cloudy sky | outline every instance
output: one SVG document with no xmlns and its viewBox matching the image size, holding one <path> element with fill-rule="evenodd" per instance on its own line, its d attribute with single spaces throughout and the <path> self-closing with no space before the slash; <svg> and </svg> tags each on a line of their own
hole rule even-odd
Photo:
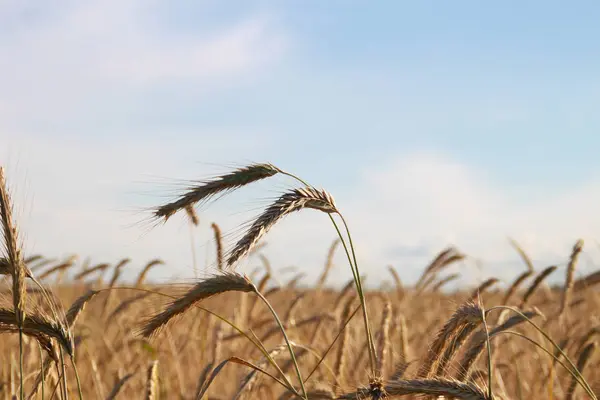
<svg viewBox="0 0 600 400">
<path fill-rule="evenodd" d="M 191 232 L 183 217 L 149 230 L 143 209 L 167 200 L 185 179 L 200 179 L 249 162 L 271 162 L 331 191 L 351 225 L 364 272 L 374 281 L 387 278 L 386 265 L 393 264 L 408 283 L 416 278 L 426 262 L 445 246 L 453 244 L 473 257 L 463 268 L 467 281 L 493 275 L 507 280 L 523 267 L 506 239 L 512 236 L 528 250 L 540 269 L 551 263 L 564 266 L 572 245 L 579 237 L 587 240 L 579 274 L 594 270 L 600 261 L 600 156 L 600 72 L 600 4 L 591 1 L 568 5 L 557 1 L 483 3 L 474 1 L 454 2 L 328 2 L 87 0 L 55 2 L 0 0 L 0 163 L 6 166 L 28 252 L 60 257 L 74 252 L 98 262 L 132 257 L 131 275 L 149 258 L 162 257 L 169 263 L 153 276 L 159 279 L 193 277 L 192 241 L 198 270 L 213 265 L 214 254 L 210 222 L 219 222 L 232 244 L 239 227 L 292 183 L 281 179 L 236 193 L 222 202 L 200 210 L 201 226 Z M 296 266 L 313 279 L 320 271 L 334 233 L 325 216 L 309 211 L 290 217 L 267 236 L 265 252 L 275 268 Z M 333 282 L 344 282 L 351 276 L 340 253 Z M 239 265 L 247 273 L 260 263 L 254 258 Z"/>
</svg>

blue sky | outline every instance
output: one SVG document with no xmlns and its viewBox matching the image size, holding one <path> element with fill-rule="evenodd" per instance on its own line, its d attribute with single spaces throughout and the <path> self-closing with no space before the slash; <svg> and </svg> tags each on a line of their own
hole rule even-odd
<svg viewBox="0 0 600 400">
<path fill-rule="evenodd" d="M 415 279 L 425 262 L 450 242 L 482 262 L 484 274 L 509 279 L 521 266 L 506 240 L 509 235 L 520 241 L 543 267 L 550 263 L 563 264 L 574 241 L 582 236 L 587 242 L 581 273 L 592 270 L 597 257 L 600 220 L 594 211 L 600 201 L 599 117 L 600 89 L 600 6 L 595 2 L 504 2 L 495 4 L 476 2 L 365 2 L 177 1 L 101 1 L 17 2 L 0 2 L 0 160 L 8 167 L 25 228 L 28 250 L 60 255 L 77 252 L 103 261 L 129 255 L 140 264 L 157 255 L 167 259 L 170 269 L 157 272 L 159 279 L 191 276 L 190 237 L 182 219 L 146 234 L 133 224 L 140 215 L 132 211 L 161 201 L 179 179 L 193 179 L 224 170 L 214 166 L 268 160 L 332 191 L 355 230 L 361 257 L 376 281 L 384 276 L 386 264 L 396 265 L 407 282 Z M 288 219 L 269 235 L 266 253 L 277 266 L 299 265 L 311 278 L 317 275 L 334 232 L 320 216 L 308 213 Z M 234 195 L 223 204 L 202 211 L 203 226 L 194 233 L 200 268 L 212 257 L 209 222 L 218 221 L 228 233 L 252 216 L 288 183 L 281 181 Z M 338 282 L 350 278 L 340 257 Z M 249 271 L 256 262 L 251 260 L 240 268 Z"/>
</svg>

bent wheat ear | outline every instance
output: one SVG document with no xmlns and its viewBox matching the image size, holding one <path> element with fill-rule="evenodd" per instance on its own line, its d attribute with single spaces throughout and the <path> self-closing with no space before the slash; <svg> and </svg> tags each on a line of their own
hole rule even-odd
<svg viewBox="0 0 600 400">
<path fill-rule="evenodd" d="M 141 272 L 138 277 L 136 283 L 136 287 L 138 287 L 142 285 L 145 280 L 148 273 L 151 268 L 157 265 L 161 265 L 165 262 L 160 259 L 155 259 L 148 262 L 148 263 Z"/>
<path fill-rule="evenodd" d="M 198 226 L 200 221 L 198 216 L 194 208 L 191 204 L 189 205 L 188 205 L 184 208 L 187 215 L 189 219 L 191 224 L 194 226 Z"/>
<path fill-rule="evenodd" d="M 175 201 L 164 205 L 157 208 L 154 212 L 154 217 L 167 219 L 177 212 L 188 207 L 193 207 L 194 204 L 208 199 L 220 193 L 234 190 L 249 184 L 273 176 L 281 171 L 272 164 L 263 163 L 261 164 L 254 164 L 235 170 L 228 174 L 222 175 L 203 182 L 198 186 L 192 187 Z"/>
<path fill-rule="evenodd" d="M 307 208 L 315 209 L 327 213 L 336 213 L 337 211 L 333 197 L 324 190 L 318 190 L 312 187 L 303 187 L 305 188 L 294 189 L 284 194 L 263 212 L 253 223 L 247 232 L 237 243 L 231 252 L 227 262 L 228 266 L 231 266 L 251 251 L 258 242 L 277 222 L 290 213 Z"/>
<path fill-rule="evenodd" d="M 488 336 L 484 330 L 482 329 L 475 334 L 468 345 L 460 365 L 459 371 L 457 376 L 458 380 L 463 380 L 467 378 L 472 366 L 484 349 Z M 527 311 L 523 313 L 525 317 L 518 315 L 513 316 L 501 324 L 497 326 L 489 332 L 489 336 L 490 339 L 505 331 L 526 321 L 526 318 L 533 318 L 541 315 L 536 311 Z"/>
<path fill-rule="evenodd" d="M 480 306 L 472 302 L 468 302 L 459 307 L 438 333 L 433 343 L 430 348 L 426 359 L 418 372 L 418 377 L 426 378 L 430 376 L 432 371 L 435 371 L 441 361 L 446 345 L 456 339 L 456 335 L 464 329 L 478 326 L 482 321 L 483 312 Z"/>
<path fill-rule="evenodd" d="M 536 290 L 543 281 L 552 273 L 557 269 L 557 266 L 550 266 L 540 272 L 536 277 L 524 295 L 521 302 L 519 308 L 523 308 L 528 301 L 531 296 Z"/>
<path fill-rule="evenodd" d="M 529 270 L 528 270 L 519 275 L 514 281 L 506 292 L 506 293 L 502 302 L 502 304 L 508 305 L 508 301 L 509 301 L 516 292 L 522 283 L 534 273 Z"/>
<path fill-rule="evenodd" d="M 469 300 L 474 301 L 475 301 L 480 294 L 484 292 L 499 281 L 497 278 L 489 278 L 478 286 L 471 294 Z"/>
<path fill-rule="evenodd" d="M 69 327 L 72 327 L 88 302 L 99 293 L 99 291 L 93 290 L 89 290 L 87 293 L 75 300 L 69 309 L 66 314 L 66 320 Z"/>
<path fill-rule="evenodd" d="M 478 386 L 472 383 L 465 383 L 450 379 L 439 378 L 429 379 L 395 380 L 390 382 L 382 388 L 386 398 L 393 398 L 410 395 L 415 395 L 420 398 L 424 396 L 436 396 L 434 398 L 470 400 L 492 400 L 484 390 Z M 337 399 L 352 399 L 383 398 L 381 397 L 376 397 L 372 386 L 371 388 L 360 389 L 356 392 L 350 393 L 337 397 Z"/>
<path fill-rule="evenodd" d="M 58 323 L 50 320 L 40 315 L 33 314 L 26 317 L 23 326 L 23 333 L 29 336 L 38 337 L 42 336 L 54 338 L 64 348 L 68 355 L 73 356 L 73 341 L 69 332 L 65 327 Z M 15 312 L 4 308 L 0 308 L 0 326 L 6 331 L 11 331 L 18 332 L 19 328 L 17 321 Z"/>
<path fill-rule="evenodd" d="M 246 292 L 256 292 L 257 290 L 254 284 L 248 278 L 237 273 L 227 272 L 209 278 L 198 283 L 183 296 L 172 302 L 161 312 L 147 320 L 141 330 L 142 337 L 150 337 L 156 334 L 174 318 L 181 315 L 198 302 L 218 294 L 231 291 Z"/>
<path fill-rule="evenodd" d="M 524 263 L 526 264 L 528 272 L 533 273 L 534 273 L 534 267 L 533 263 L 531 259 L 520 245 L 513 239 L 509 238 L 509 242 L 511 245 L 517 252 L 521 258 Z"/>
<path fill-rule="evenodd" d="M 446 267 L 455 262 L 463 260 L 466 256 L 453 247 L 448 247 L 440 252 L 430 263 L 424 271 L 415 286 L 416 288 L 421 289 L 425 289 L 425 284 L 432 275 L 434 278 L 437 273 L 442 269 Z"/>
<path fill-rule="evenodd" d="M 484 390 L 472 383 L 465 383 L 449 379 L 435 378 L 437 379 L 417 380 L 400 380 L 395 382 L 391 382 L 385 386 L 385 390 L 390 397 L 401 396 L 410 394 L 423 395 L 443 396 L 443 398 L 450 398 L 468 400 L 492 400 Z"/>
<path fill-rule="evenodd" d="M 78 281 L 84 278 L 89 275 L 94 273 L 98 271 L 104 271 L 111 265 L 107 263 L 102 263 L 84 270 L 74 276 L 74 280 Z"/>
</svg>

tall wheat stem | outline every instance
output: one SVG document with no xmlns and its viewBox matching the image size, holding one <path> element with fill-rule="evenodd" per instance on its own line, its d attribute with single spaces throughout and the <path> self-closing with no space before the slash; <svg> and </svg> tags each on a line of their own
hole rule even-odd
<svg viewBox="0 0 600 400">
<path fill-rule="evenodd" d="M 328 215 L 342 243 L 352 272 L 363 313 L 363 320 L 367 337 L 371 373 L 374 374 L 375 370 L 375 349 L 368 318 L 367 308 L 358 266 L 355 249 L 353 243 L 348 225 L 342 214 L 337 212 L 344 225 L 350 248 L 350 250 L 346 242 L 337 223 L 331 214 Z M 306 186 L 310 186 L 308 183 L 299 177 L 291 173 L 281 170 L 281 173 L 294 179 Z"/>
<path fill-rule="evenodd" d="M 255 293 L 267 306 L 275 319 L 281 331 L 289 351 L 299 382 L 301 386 L 303 397 L 308 400 L 307 394 L 304 383 L 295 354 L 292 347 L 283 324 L 274 309 L 265 297 L 257 290 Z"/>
<path fill-rule="evenodd" d="M 78 389 L 79 399 L 82 400 L 83 400 L 83 397 L 81 383 L 80 379 L 76 365 L 74 357 L 71 357 L 71 360 L 75 375 Z"/>
</svg>

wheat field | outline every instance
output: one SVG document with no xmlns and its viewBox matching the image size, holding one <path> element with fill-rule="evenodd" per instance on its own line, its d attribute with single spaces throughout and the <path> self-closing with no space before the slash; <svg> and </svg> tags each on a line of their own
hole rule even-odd
<svg viewBox="0 0 600 400">
<path fill-rule="evenodd" d="M 25 255 L 4 172 L 0 168 L 0 209 L 4 244 L 0 270 L 4 276 L 0 310 L 0 399 L 17 399 L 362 399 L 404 398 L 459 399 L 595 399 L 600 390 L 600 357 L 596 355 L 599 301 L 595 286 L 600 280 L 600 271 L 575 280 L 578 258 L 585 244 L 575 239 L 567 267 L 535 266 L 517 242 L 512 243 L 523 261 L 523 272 L 503 286 L 493 277 L 474 287 L 446 290 L 458 276 L 447 269 L 467 256 L 454 247 L 443 248 L 424 269 L 416 285 L 402 285 L 403 269 L 389 266 L 389 275 L 380 279 L 390 282 L 377 290 L 363 290 L 364 267 L 358 265 L 350 230 L 332 195 L 271 164 L 254 164 L 202 182 L 184 191 L 179 198 L 151 210 L 156 229 L 178 211 L 188 215 L 190 224 L 198 224 L 195 206 L 257 181 L 283 174 L 298 183 L 264 210 L 231 248 L 224 249 L 218 224 L 207 227 L 215 234 L 216 269 L 189 285 L 155 284 L 149 278 L 155 269 L 165 268 L 161 260 L 134 260 L 147 263 L 133 283 L 124 284 L 120 277 L 133 261 L 128 259 L 99 264 L 78 259 L 53 260 L 51 255 Z M 262 240 L 273 226 L 290 213 L 311 209 L 326 214 L 337 236 L 323 262 L 322 273 L 316 285 L 304 286 L 300 269 L 292 278 L 284 281 L 261 248 Z M 331 289 L 327 282 L 335 251 L 345 253 L 353 278 L 343 288 Z M 249 257 L 261 258 L 264 267 L 247 276 L 235 268 L 239 260 Z M 560 275 L 562 284 L 550 286 L 547 279 Z"/>
</svg>

